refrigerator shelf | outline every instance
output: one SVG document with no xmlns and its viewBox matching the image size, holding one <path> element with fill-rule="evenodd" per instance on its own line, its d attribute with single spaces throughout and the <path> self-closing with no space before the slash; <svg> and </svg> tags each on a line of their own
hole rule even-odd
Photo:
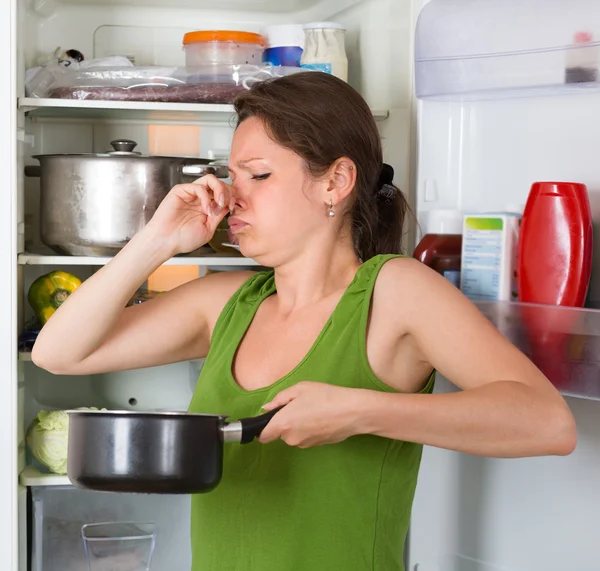
<svg viewBox="0 0 600 571">
<path fill-rule="evenodd" d="M 66 475 L 61 475 L 49 473 L 44 473 L 34 466 L 29 465 L 22 470 L 19 477 L 19 481 L 22 486 L 30 487 L 33 486 L 71 486 L 72 484 Z"/>
<path fill-rule="evenodd" d="M 569 397 L 600 401 L 600 310 L 549 306 L 510 302 L 479 301 L 474 303 L 483 314 L 508 339 L 524 353 L 540 368 L 563 395 Z M 31 362 L 31 352 L 19 352 L 18 359 L 23 362 Z"/>
<path fill-rule="evenodd" d="M 47 265 L 70 266 L 102 266 L 107 264 L 113 257 L 94 257 L 82 256 L 50 255 L 36 254 L 24 252 L 18 255 L 18 261 L 19 265 Z M 233 255 L 230 256 L 221 254 L 209 254 L 198 257 L 186 256 L 180 256 L 174 257 L 166 261 L 164 265 L 203 266 L 213 267 L 226 266 L 237 266 L 241 267 L 256 266 L 260 265 L 256 261 L 249 258 Z"/>
<path fill-rule="evenodd" d="M 600 9 L 599 3 L 586 0 L 571 0 L 567 11 L 564 3 L 545 0 L 505 0 L 497 2 L 470 2 L 462 0 L 434 0 L 426 5 L 420 13 L 415 35 L 415 92 L 419 99 L 458 101 L 469 101 L 576 93 L 597 96 L 600 86 L 598 71 L 600 44 L 598 40 Z"/>
<path fill-rule="evenodd" d="M 600 400 L 600 311 L 594 309 L 551 306 L 513 302 L 501 302 L 479 301 L 474 304 L 496 327 L 500 332 L 532 360 L 564 396 L 594 400 Z"/>
<path fill-rule="evenodd" d="M 172 103 L 125 101 L 107 101 L 30 98 L 19 98 L 17 107 L 31 117 L 75 119 L 109 119 L 167 121 L 180 121 L 188 123 L 203 122 L 213 122 L 230 123 L 234 115 L 233 105 L 215 104 Z M 390 112 L 386 110 L 371 110 L 375 120 L 384 120 L 388 118 Z"/>
<path fill-rule="evenodd" d="M 31 117 L 85 119 L 109 119 L 171 121 L 204 122 L 229 122 L 234 113 L 233 105 L 214 104 L 168 103 L 125 101 L 108 101 L 32 98 L 20 98 L 17 106 Z"/>
</svg>

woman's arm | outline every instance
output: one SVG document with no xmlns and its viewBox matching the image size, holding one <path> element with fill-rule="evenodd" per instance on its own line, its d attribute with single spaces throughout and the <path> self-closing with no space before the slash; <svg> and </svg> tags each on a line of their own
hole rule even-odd
<svg viewBox="0 0 600 571">
<path fill-rule="evenodd" d="M 209 348 L 211 331 L 220 312 L 232 295 L 251 274 L 250 272 L 230 272 L 212 275 L 187 283 L 145 303 L 125 308 L 126 303 L 151 272 L 167 258 L 161 254 L 160 245 L 155 245 L 150 237 L 139 233 L 113 260 L 81 285 L 55 313 L 41 331 L 33 348 L 32 359 L 38 366 L 55 374 L 70 375 L 91 374 L 162 365 L 206 356 Z"/>
<path fill-rule="evenodd" d="M 143 304 L 126 308 L 128 300 L 153 271 L 175 254 L 190 251 L 208 242 L 227 210 L 217 204 L 229 204 L 231 193 L 229 187 L 209 174 L 193 184 L 177 185 L 164 199 L 151 221 L 106 265 L 74 291 L 43 327 L 33 348 L 32 359 L 39 366 L 56 374 L 87 374 L 153 366 L 205 356 L 208 350 L 212 326 L 228 299 L 250 274 L 244 272 L 211 276 L 187 284 Z"/>
<path fill-rule="evenodd" d="M 393 394 L 370 390 L 340 388 L 317 383 L 301 383 L 282 392 L 266 406 L 267 410 L 289 403 L 266 429 L 260 440 L 267 441 L 277 437 L 299 446 L 336 442 L 354 434 L 367 433 L 475 454 L 496 457 L 516 457 L 542 455 L 566 455 L 573 451 L 576 443 L 576 430 L 573 416 L 561 395 L 536 367 L 495 329 L 471 302 L 442 277 L 414 260 L 400 259 L 388 262 L 383 268 L 376 287 L 372 321 L 382 318 L 376 306 L 384 308 L 386 333 L 400 343 L 406 343 L 409 336 L 421 354 L 415 358 L 434 368 L 463 390 L 448 394 Z M 407 379 L 398 379 L 392 386 L 402 391 Z"/>
<path fill-rule="evenodd" d="M 425 361 L 463 391 L 457 393 L 429 395 L 390 395 L 371 393 L 365 396 L 364 431 L 384 436 L 489 456 L 512 457 L 551 454 L 568 454 L 575 448 L 576 430 L 573 416 L 561 395 L 539 370 L 492 325 L 471 302 L 442 277 L 416 261 L 403 259 L 389 261 L 382 271 L 380 287 L 377 294 L 389 302 L 402 291 L 402 303 L 386 303 L 392 313 L 390 323 L 398 337 L 411 336 Z"/>
</svg>

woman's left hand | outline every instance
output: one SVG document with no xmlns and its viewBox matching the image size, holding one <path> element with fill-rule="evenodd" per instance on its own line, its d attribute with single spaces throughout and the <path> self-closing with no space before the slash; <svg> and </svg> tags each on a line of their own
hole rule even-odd
<svg viewBox="0 0 600 571">
<path fill-rule="evenodd" d="M 304 381 L 282 391 L 270 402 L 263 407 L 267 412 L 281 406 L 285 407 L 276 414 L 263 431 L 259 439 L 264 444 L 280 438 L 289 445 L 304 448 L 340 442 L 353 435 L 359 434 L 361 403 L 364 390 L 341 387 L 319 382 Z"/>
</svg>

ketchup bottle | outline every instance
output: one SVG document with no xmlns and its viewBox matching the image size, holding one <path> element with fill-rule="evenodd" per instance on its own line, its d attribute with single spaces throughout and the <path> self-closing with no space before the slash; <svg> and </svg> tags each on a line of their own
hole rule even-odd
<svg viewBox="0 0 600 571">
<path fill-rule="evenodd" d="M 460 287 L 461 254 L 462 246 L 462 233 L 463 217 L 461 212 L 452 210 L 431 210 L 428 216 L 427 233 L 415 249 L 413 257 L 430 267 L 442 275 L 457 287 Z"/>
<path fill-rule="evenodd" d="M 528 340 L 532 360 L 558 389 L 568 388 L 570 376 L 569 365 L 571 359 L 568 354 L 572 332 L 576 329 L 577 321 L 582 318 L 581 312 L 571 311 L 556 306 L 582 307 L 585 302 L 591 276 L 593 239 L 591 210 L 586 186 L 580 183 L 558 182 L 537 182 L 532 185 L 523 215 L 519 239 L 517 274 L 519 301 L 543 305 L 522 305 L 519 310 Z"/>
</svg>

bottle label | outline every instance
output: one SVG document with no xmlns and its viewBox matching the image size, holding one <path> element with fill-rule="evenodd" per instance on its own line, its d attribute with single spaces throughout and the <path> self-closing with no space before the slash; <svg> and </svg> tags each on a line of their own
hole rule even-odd
<svg viewBox="0 0 600 571">
<path fill-rule="evenodd" d="M 505 235 L 504 220 L 499 217 L 466 217 L 464 225 L 462 263 L 462 277 L 460 287 L 464 294 L 471 299 L 496 300 L 502 299 L 501 291 L 503 282 L 506 280 L 504 264 L 504 243 Z"/>
<path fill-rule="evenodd" d="M 299 67 L 309 70 L 320 71 L 328 74 L 332 74 L 332 63 L 313 63 L 311 64 L 303 64 Z"/>
<path fill-rule="evenodd" d="M 445 278 L 453 284 L 456 288 L 460 288 L 460 271 L 458 270 L 444 270 L 442 273 L 443 277 Z"/>
</svg>

